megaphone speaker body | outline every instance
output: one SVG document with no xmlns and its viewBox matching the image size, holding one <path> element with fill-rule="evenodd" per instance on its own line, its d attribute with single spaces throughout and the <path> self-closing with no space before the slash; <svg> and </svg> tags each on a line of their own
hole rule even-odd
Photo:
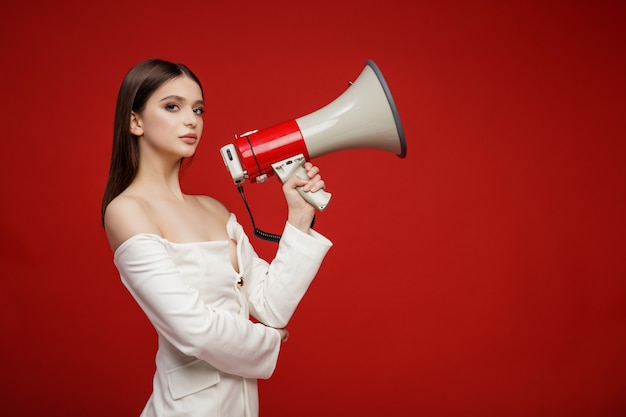
<svg viewBox="0 0 626 417">
<path fill-rule="evenodd" d="M 283 182 L 292 175 L 297 173 L 295 169 L 285 169 L 303 165 L 304 161 L 337 151 L 352 149 L 375 149 L 394 153 L 403 159 L 406 155 L 406 142 L 398 111 L 388 86 L 380 70 L 372 60 L 368 60 L 362 72 L 343 94 L 327 105 L 314 112 L 296 119 L 286 121 L 265 129 L 252 131 L 236 136 L 235 143 L 222 147 L 221 153 L 227 168 L 236 184 L 248 178 L 260 183 L 273 174 L 277 174 Z M 326 205 L 317 198 L 315 202 L 308 200 L 322 211 Z M 305 192 L 300 193 L 307 199 Z"/>
</svg>

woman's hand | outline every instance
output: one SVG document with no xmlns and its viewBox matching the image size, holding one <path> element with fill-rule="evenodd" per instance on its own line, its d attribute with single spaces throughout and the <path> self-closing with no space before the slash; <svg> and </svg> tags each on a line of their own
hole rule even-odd
<svg viewBox="0 0 626 417">
<path fill-rule="evenodd" d="M 305 200 L 302 197 L 296 189 L 297 187 L 302 186 L 305 192 L 314 192 L 325 188 L 325 182 L 321 178 L 318 167 L 309 162 L 305 162 L 304 167 L 307 173 L 308 178 L 301 178 L 295 175 L 286 181 L 283 185 L 283 190 L 288 206 L 289 213 L 288 216 L 288 222 L 292 225 L 305 233 L 309 232 L 310 226 L 316 213 L 316 208 Z"/>
<path fill-rule="evenodd" d="M 287 341 L 289 337 L 289 333 L 287 329 L 285 328 L 281 328 L 283 329 L 276 329 L 279 333 L 281 337 L 281 341 L 284 342 L 286 342 Z"/>
</svg>

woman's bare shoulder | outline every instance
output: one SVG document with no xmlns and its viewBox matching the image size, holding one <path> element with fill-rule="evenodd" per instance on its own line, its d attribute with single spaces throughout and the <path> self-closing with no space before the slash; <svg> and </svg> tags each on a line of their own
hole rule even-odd
<svg viewBox="0 0 626 417">
<path fill-rule="evenodd" d="M 146 233 L 161 235 L 160 230 L 157 224 L 153 220 L 150 211 L 149 206 L 145 200 L 136 196 L 121 194 L 111 201 L 107 207 L 105 212 L 104 221 L 105 230 L 112 250 L 115 251 L 117 247 L 134 235 Z"/>
<path fill-rule="evenodd" d="M 194 195 L 193 197 L 207 210 L 211 212 L 211 213 L 226 222 L 230 216 L 230 212 L 226 206 L 221 202 L 211 197 L 203 195 Z"/>
</svg>

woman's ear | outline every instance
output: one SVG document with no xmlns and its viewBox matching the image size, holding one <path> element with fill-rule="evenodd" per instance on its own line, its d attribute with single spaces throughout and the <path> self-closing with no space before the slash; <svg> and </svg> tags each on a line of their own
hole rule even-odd
<svg viewBox="0 0 626 417">
<path fill-rule="evenodd" d="M 134 135 L 139 136 L 143 135 L 143 130 L 140 119 L 138 114 L 134 112 L 131 112 L 130 121 L 130 132 Z"/>
</svg>

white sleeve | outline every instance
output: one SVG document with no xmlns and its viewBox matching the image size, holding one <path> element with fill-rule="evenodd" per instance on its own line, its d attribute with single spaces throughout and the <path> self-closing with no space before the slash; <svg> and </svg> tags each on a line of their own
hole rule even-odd
<svg viewBox="0 0 626 417">
<path fill-rule="evenodd" d="M 275 258 L 270 264 L 258 258 L 245 235 L 238 240 L 239 258 L 246 261 L 241 263 L 246 266 L 243 274 L 245 281 L 244 289 L 248 298 L 251 315 L 261 322 L 269 326 L 280 328 L 285 328 L 320 267 L 323 259 L 333 243 L 313 229 L 307 235 L 286 222 Z"/>
<path fill-rule="evenodd" d="M 158 332 L 184 354 L 202 359 L 221 371 L 249 378 L 268 378 L 275 369 L 281 342 L 279 333 L 261 324 L 256 324 L 245 318 L 229 312 L 212 308 L 203 302 L 198 291 L 185 283 L 163 244 L 156 235 L 137 235 L 122 244 L 115 253 L 114 261 L 120 273 L 123 282 Z"/>
</svg>

